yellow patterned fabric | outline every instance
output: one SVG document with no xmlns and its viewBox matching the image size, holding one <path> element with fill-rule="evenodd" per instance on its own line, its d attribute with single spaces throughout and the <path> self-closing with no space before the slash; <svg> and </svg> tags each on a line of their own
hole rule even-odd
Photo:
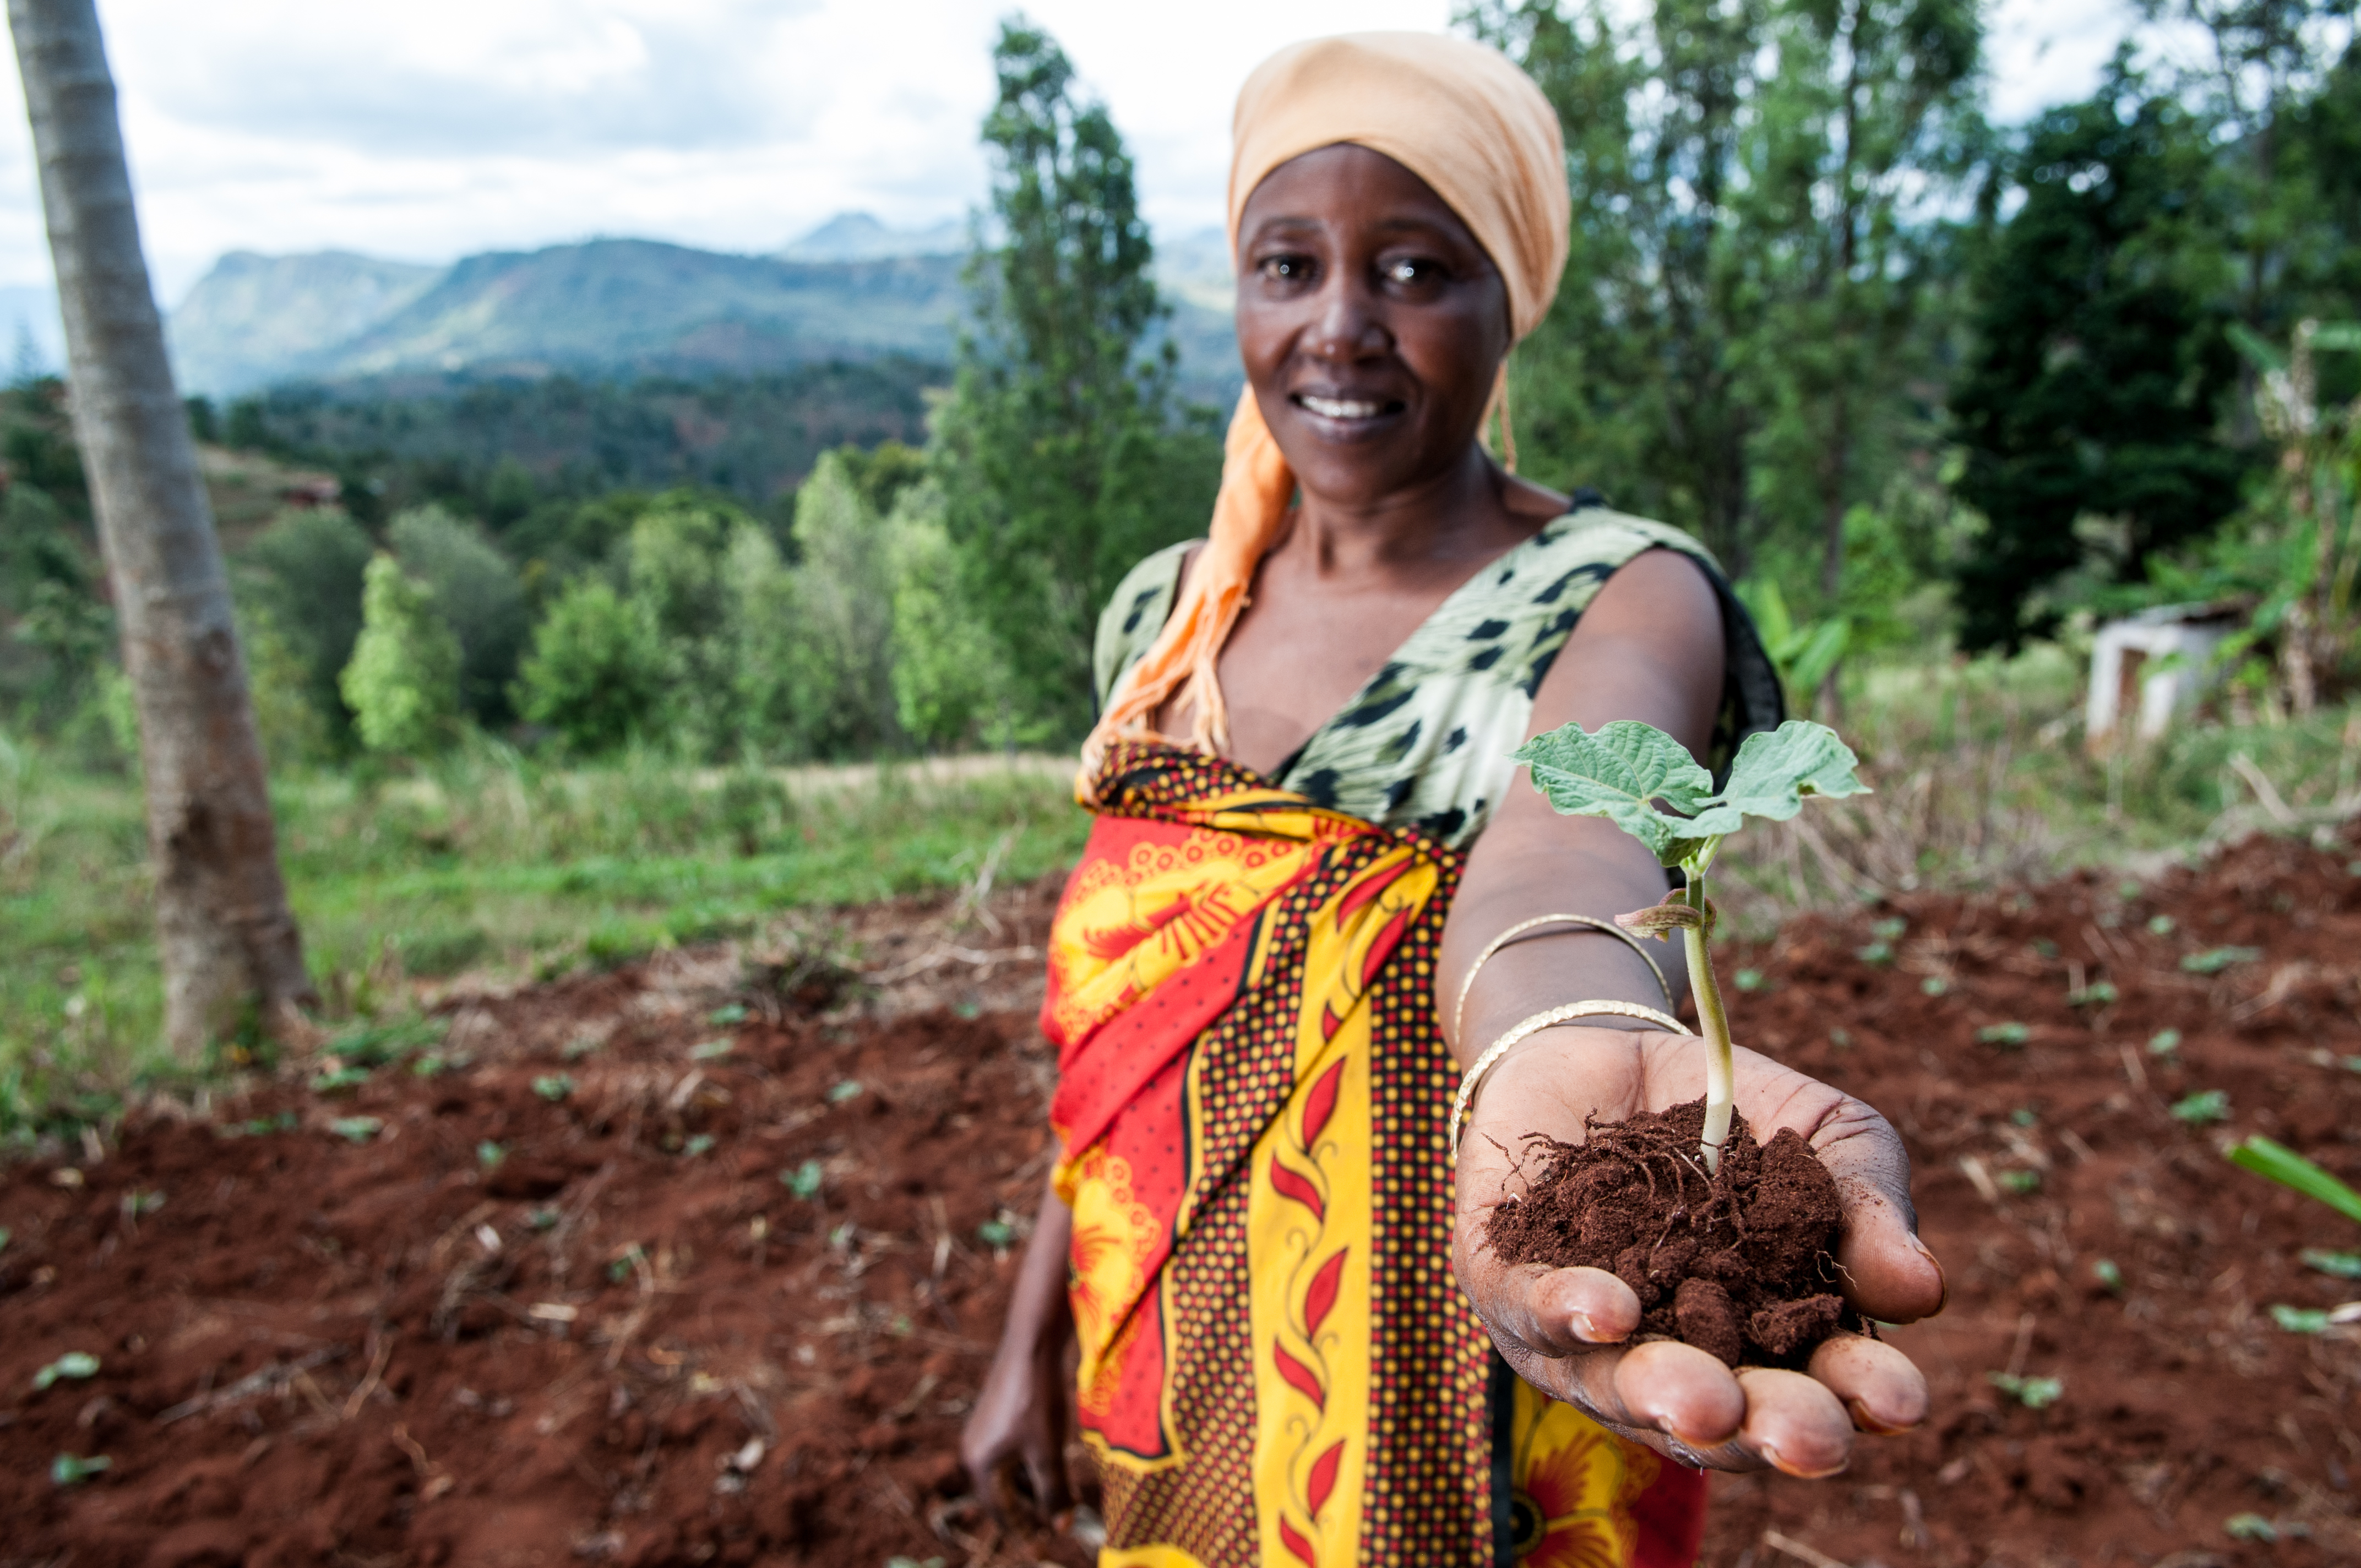
<svg viewBox="0 0 2361 1568">
<path fill-rule="evenodd" d="M 1052 1119 L 1064 1146 L 1057 1186 L 1073 1210 L 1071 1292 L 1082 1351 L 1077 1403 L 1104 1483 L 1109 1541 L 1103 1564 L 1301 1564 L 1686 1563 L 1702 1514 L 1695 1478 L 1508 1379 L 1450 1270 L 1453 1201 L 1446 1125 L 1457 1070 L 1434 1025 L 1435 953 L 1460 858 L 1433 840 L 1321 807 L 1224 762 L 1152 743 L 1111 747 L 1096 781 L 1101 815 L 1055 920 L 1044 1025 L 1061 1053 Z"/>
</svg>

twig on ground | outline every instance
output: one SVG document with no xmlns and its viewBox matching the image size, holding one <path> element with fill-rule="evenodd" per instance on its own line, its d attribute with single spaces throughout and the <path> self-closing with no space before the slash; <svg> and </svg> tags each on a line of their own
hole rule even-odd
<svg viewBox="0 0 2361 1568">
<path fill-rule="evenodd" d="M 1766 1530 L 1761 1539 L 1763 1545 L 1817 1568 L 1850 1568 L 1849 1564 L 1803 1542 L 1795 1540 L 1775 1530 Z"/>
<path fill-rule="evenodd" d="M 171 1425 L 189 1417 L 211 1411 L 269 1391 L 318 1366 L 342 1356 L 348 1347 L 332 1346 L 312 1353 L 292 1363 L 280 1363 L 259 1370 L 215 1392 L 177 1404 L 159 1413 L 155 1420 L 158 1426 Z"/>
</svg>

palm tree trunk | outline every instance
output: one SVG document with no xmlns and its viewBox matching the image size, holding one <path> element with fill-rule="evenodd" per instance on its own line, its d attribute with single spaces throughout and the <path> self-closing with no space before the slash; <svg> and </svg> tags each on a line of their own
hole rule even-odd
<svg viewBox="0 0 2361 1568">
<path fill-rule="evenodd" d="M 111 80 L 93 0 L 8 0 L 8 16 L 23 80 L 66 332 L 73 426 L 88 473 L 127 674 L 137 705 L 169 1044 L 181 1060 L 193 1062 L 251 1007 L 274 1029 L 298 1023 L 297 1006 L 314 1001 L 280 871 L 263 762 L 222 558 L 184 409 L 172 380 L 139 236 Z"/>
</svg>

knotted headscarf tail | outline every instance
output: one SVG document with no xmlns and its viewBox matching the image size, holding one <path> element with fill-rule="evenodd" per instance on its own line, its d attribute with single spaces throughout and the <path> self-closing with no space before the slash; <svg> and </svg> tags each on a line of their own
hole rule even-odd
<svg viewBox="0 0 2361 1568">
<path fill-rule="evenodd" d="M 1514 342 L 1538 324 L 1554 297 L 1566 260 L 1570 203 L 1561 129 L 1554 111 L 1532 81 L 1498 51 L 1468 40 L 1421 32 L 1368 32 L 1312 40 L 1284 49 L 1259 66 L 1242 89 L 1235 114 L 1227 225 L 1234 257 L 1244 205 L 1273 169 L 1309 151 L 1346 142 L 1391 157 L 1422 178 L 1467 225 L 1504 278 Z M 1249 386 L 1242 393 L 1227 433 L 1224 471 L 1206 542 L 1159 638 L 1116 686 L 1082 749 L 1077 796 L 1093 802 L 1093 777 L 1107 746 L 1118 738 L 1167 740 L 1218 755 L 1228 741 L 1226 708 L 1216 674 L 1217 656 L 1246 606 L 1256 566 L 1283 533 L 1295 483 Z M 1152 717 L 1178 693 L 1193 707 L 1189 736 L 1157 735 Z M 1484 422 L 1497 409 L 1511 465 L 1503 365 Z"/>
</svg>

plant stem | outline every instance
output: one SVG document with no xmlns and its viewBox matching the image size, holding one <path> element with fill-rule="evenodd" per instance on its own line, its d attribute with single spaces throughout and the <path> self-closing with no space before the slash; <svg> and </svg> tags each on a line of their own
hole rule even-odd
<svg viewBox="0 0 2361 1568">
<path fill-rule="evenodd" d="M 1701 1151 L 1708 1174 L 1717 1173 L 1722 1146 L 1727 1138 L 1734 1106 L 1734 1070 L 1731 1038 L 1728 1020 L 1709 956 L 1707 932 L 1701 925 L 1685 928 L 1683 933 L 1690 983 L 1707 1047 L 1707 1092 Z M 1707 908 L 1706 882 L 1701 872 L 1689 875 L 1686 892 L 1688 905 L 1703 916 Z"/>
</svg>

